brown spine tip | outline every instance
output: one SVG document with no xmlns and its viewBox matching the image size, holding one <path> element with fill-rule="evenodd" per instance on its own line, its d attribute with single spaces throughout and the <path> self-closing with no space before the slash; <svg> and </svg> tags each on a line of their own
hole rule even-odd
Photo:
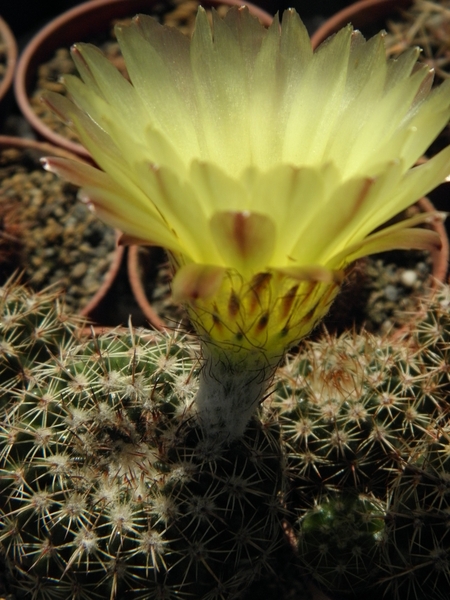
<svg viewBox="0 0 450 600">
<path fill-rule="evenodd" d="M 217 313 L 212 313 L 212 315 L 213 327 L 217 329 L 218 331 L 222 331 L 223 329 L 223 324 L 220 318 Z"/>
<path fill-rule="evenodd" d="M 237 294 L 232 289 L 230 296 L 228 304 L 228 310 L 229 316 L 235 318 L 238 313 L 240 309 L 240 300 Z"/>
<path fill-rule="evenodd" d="M 259 333 L 264 330 L 267 326 L 269 321 L 269 313 L 267 310 L 260 318 L 257 323 L 256 327 L 256 331 Z"/>
<path fill-rule="evenodd" d="M 254 312 L 256 308 L 260 306 L 260 297 L 265 290 L 269 284 L 272 278 L 272 274 L 267 272 L 263 272 L 255 275 L 252 279 L 250 284 L 251 296 L 249 309 L 250 315 Z"/>
<path fill-rule="evenodd" d="M 289 290 L 286 295 L 281 298 L 281 318 L 286 318 L 289 314 L 296 297 L 299 286 L 294 284 Z"/>
</svg>

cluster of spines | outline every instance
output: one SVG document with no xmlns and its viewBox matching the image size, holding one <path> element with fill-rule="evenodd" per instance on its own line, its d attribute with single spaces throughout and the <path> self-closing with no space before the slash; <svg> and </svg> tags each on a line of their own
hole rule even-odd
<svg viewBox="0 0 450 600">
<path fill-rule="evenodd" d="M 16 598 L 128 599 L 197 598 L 207 600 L 240 598 L 251 581 L 267 571 L 280 546 L 286 507 L 296 519 L 300 562 L 324 588 L 356 596 L 370 587 L 389 600 L 445 600 L 450 578 L 449 516 L 450 512 L 450 436 L 448 425 L 449 291 L 445 286 L 424 310 L 422 317 L 403 336 L 378 338 L 365 333 L 323 337 L 307 344 L 281 368 L 273 395 L 258 418 L 252 421 L 244 437 L 227 446 L 215 446 L 197 425 L 193 406 L 199 363 L 197 344 L 183 336 L 128 332 L 81 339 L 77 333 L 78 320 L 66 316 L 56 295 L 30 293 L 12 283 L 1 290 L 0 308 L 5 317 L 0 327 L 0 481 L 1 501 L 0 542 Z M 286 472 L 290 481 L 285 504 Z"/>
<path fill-rule="evenodd" d="M 424 367 L 420 352 L 406 339 L 396 341 L 379 339 L 365 333 L 357 335 L 344 334 L 338 338 L 324 337 L 319 341 L 307 344 L 303 352 L 288 361 L 282 371 L 272 403 L 278 407 L 284 437 L 289 449 L 289 462 L 297 478 L 296 490 L 305 496 L 305 501 L 315 504 L 318 494 L 348 488 L 360 493 L 384 494 L 388 477 L 394 477 L 403 463 L 420 454 L 429 432 L 444 418 L 443 409 L 439 394 L 439 372 Z"/>
<path fill-rule="evenodd" d="M 382 548 L 381 563 L 383 571 L 380 575 L 381 584 L 386 591 L 386 595 L 395 599 L 412 598 L 422 600 L 448 600 L 450 586 L 450 432 L 448 425 L 441 431 L 439 439 L 431 443 L 428 450 L 419 462 L 407 465 L 392 487 L 386 511 L 385 543 Z"/>
<path fill-rule="evenodd" d="M 423 308 L 421 319 L 414 321 L 402 335 L 377 337 L 364 333 L 345 333 L 338 337 L 325 335 L 314 342 L 306 343 L 297 355 L 288 358 L 280 373 L 271 405 L 278 411 L 291 482 L 290 507 L 297 516 L 300 561 L 310 574 L 327 589 L 337 592 L 358 595 L 361 581 L 369 589 L 370 573 L 379 573 L 373 583 L 375 594 L 385 594 L 386 599 L 442 600 L 448 597 L 450 574 L 450 545 L 447 541 L 449 507 L 443 509 L 449 489 L 449 462 L 445 464 L 441 459 L 438 471 L 429 458 L 430 449 L 448 428 L 449 408 L 448 397 L 450 315 L 449 290 L 445 285 Z M 339 531 L 340 548 L 352 547 L 353 527 L 341 528 L 342 517 L 335 506 L 347 505 L 352 497 L 356 508 L 364 498 L 365 507 L 377 506 L 373 516 L 379 524 L 380 506 L 384 515 L 385 526 L 371 540 L 370 565 L 351 553 L 344 557 L 337 552 L 335 530 Z M 421 542 L 412 516 L 421 513 L 425 524 L 433 516 L 441 532 L 439 540 L 432 524 Z M 432 493 L 414 496 L 416 505 L 404 501 L 413 486 L 413 476 L 430 491 L 434 480 L 437 489 Z M 329 535 L 328 544 L 324 543 L 324 526 L 318 523 L 325 514 L 328 518 Z M 358 510 L 348 509 L 358 520 Z M 438 492 L 442 497 L 438 507 Z M 318 526 L 313 536 L 314 524 Z"/>
<path fill-rule="evenodd" d="M 416 321 L 412 330 L 412 339 L 420 353 L 424 370 L 435 375 L 435 386 L 428 391 L 436 407 L 437 417 L 424 434 L 426 444 L 422 453 L 406 465 L 391 487 L 386 508 L 385 542 L 382 551 L 381 562 L 384 571 L 381 576 L 381 584 L 386 596 L 399 600 L 406 598 L 421 600 L 448 600 L 450 592 L 450 436 L 449 419 L 450 405 L 449 401 L 450 317 L 450 287 L 442 286 L 434 297 L 423 305 L 422 317 Z"/>
<path fill-rule="evenodd" d="M 60 291 L 47 290 L 43 292 L 34 292 L 20 285 L 17 278 L 13 278 L 0 289 L 0 358 L 1 362 L 0 371 L 0 382 L 3 387 L 7 385 L 16 389 L 28 384 L 29 378 L 33 376 L 31 367 L 38 361 L 44 361 L 52 356 L 52 354 L 63 349 L 66 342 L 70 343 L 75 333 L 82 322 L 80 318 L 66 312 Z"/>
<path fill-rule="evenodd" d="M 179 335 L 124 333 L 111 333 L 92 338 L 80 338 L 72 328 L 42 347 L 27 364 L 27 377 L 17 376 L 31 347 L 27 348 L 24 321 L 28 322 L 29 294 L 12 289 L 18 296 L 13 322 L 19 334 L 14 338 L 9 329 L 0 332 L 0 339 L 20 339 L 20 350 L 0 356 L 3 373 L 0 421 L 0 543 L 9 573 L 12 592 L 19 598 L 123 599 L 202 598 L 206 600 L 239 598 L 247 586 L 264 572 L 283 540 L 282 525 L 283 462 L 277 423 L 269 418 L 252 421 L 244 437 L 225 447 L 214 446 L 197 425 L 192 404 L 199 362 L 197 345 Z M 46 312 L 49 328 L 66 321 L 59 306 L 43 294 L 33 308 L 37 314 Z M 11 362 L 10 356 L 19 356 L 20 362 Z"/>
</svg>

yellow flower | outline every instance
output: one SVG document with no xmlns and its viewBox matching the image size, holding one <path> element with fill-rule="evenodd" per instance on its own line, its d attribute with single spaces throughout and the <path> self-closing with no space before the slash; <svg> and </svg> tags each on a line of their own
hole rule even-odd
<svg viewBox="0 0 450 600">
<path fill-rule="evenodd" d="M 76 44 L 72 53 L 82 79 L 67 77 L 65 82 L 74 102 L 50 92 L 46 101 L 74 128 L 100 169 L 61 159 L 48 159 L 47 167 L 82 187 L 82 195 L 105 221 L 124 232 L 123 241 L 164 246 L 169 251 L 175 272 L 173 295 L 184 302 L 210 353 L 225 349 L 231 362 L 248 364 L 242 353 L 260 352 L 271 366 L 324 315 L 337 292 L 346 266 L 361 256 L 394 248 L 432 248 L 440 244 L 435 233 L 416 227 L 425 217 L 415 217 L 379 230 L 381 226 L 440 183 L 450 172 L 450 147 L 419 168 L 413 166 L 450 118 L 450 81 L 430 93 L 433 74 L 426 66 L 416 67 L 418 49 L 408 51 L 396 60 L 386 60 L 382 33 L 367 41 L 348 25 L 313 53 L 305 27 L 294 10 L 288 10 L 266 30 L 243 8 L 230 10 L 223 20 L 214 15 L 212 29 L 203 10 L 199 10 L 192 40 L 148 17 L 139 15 L 130 26 L 116 27 L 131 82 L 124 79 L 95 46 Z"/>
</svg>

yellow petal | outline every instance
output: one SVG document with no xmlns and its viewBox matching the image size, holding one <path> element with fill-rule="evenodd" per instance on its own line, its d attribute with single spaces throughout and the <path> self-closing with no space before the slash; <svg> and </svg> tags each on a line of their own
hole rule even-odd
<svg viewBox="0 0 450 600">
<path fill-rule="evenodd" d="M 84 89 L 94 93 L 105 101 L 110 106 L 109 111 L 114 110 L 118 118 L 125 122 L 132 120 L 140 120 L 144 113 L 143 103 L 133 87 L 101 52 L 98 48 L 90 44 L 76 44 L 72 49 L 71 54 L 78 69 L 85 82 Z M 75 88 L 77 78 L 69 76 L 66 81 L 66 85 L 76 100 L 79 87 Z"/>
<path fill-rule="evenodd" d="M 342 30 L 322 45 L 315 53 L 304 76 L 297 83 L 296 89 L 289 96 L 285 96 L 284 100 L 290 103 L 282 108 L 288 116 L 283 134 L 283 162 L 309 165 L 320 160 L 339 115 L 345 89 L 352 30 L 348 27 Z M 326 93 L 318 94 L 317 90 L 323 85 L 323 80 L 328 82 Z"/>
<path fill-rule="evenodd" d="M 344 277 L 343 271 L 329 269 L 320 265 L 305 265 L 307 266 L 293 267 L 272 268 L 273 271 L 287 276 L 293 279 L 304 282 L 308 281 L 311 282 L 317 282 L 341 284 Z"/>
<path fill-rule="evenodd" d="M 51 92 L 45 92 L 42 96 L 43 101 L 70 127 L 76 131 L 79 135 L 86 148 L 91 152 L 93 147 L 97 145 L 101 147 L 106 155 L 120 156 L 120 153 L 111 141 L 108 135 L 95 119 L 85 112 L 64 96 Z M 96 117 L 96 112 L 94 109 L 89 111 Z M 78 81 L 78 85 L 82 85 L 77 78 L 73 78 Z M 95 100 L 95 95 L 89 94 Z"/>
<path fill-rule="evenodd" d="M 421 52 L 420 48 L 416 46 L 416 47 L 406 49 L 399 57 L 388 61 L 387 66 L 386 88 L 387 90 L 396 85 L 400 81 L 409 77 L 416 65 Z"/>
<path fill-rule="evenodd" d="M 257 18 L 250 14 L 247 6 L 232 7 L 226 14 L 223 20 L 236 40 L 237 41 L 247 74 L 247 77 L 251 77 L 255 61 L 261 47 L 263 40 L 266 35 L 266 30 L 262 27 Z M 217 12 L 213 8 L 212 12 L 213 18 L 213 30 L 215 34 L 216 44 L 218 39 L 216 35 L 221 20 L 218 16 Z"/>
<path fill-rule="evenodd" d="M 172 283 L 172 293 L 173 299 L 177 302 L 194 302 L 199 299 L 207 299 L 213 296 L 221 286 L 226 270 L 222 267 L 211 265 L 199 264 L 191 263 L 180 268 L 177 272 Z"/>
<path fill-rule="evenodd" d="M 166 219 L 167 225 L 175 234 L 180 243 L 184 248 L 184 252 L 193 260 L 203 263 L 213 262 L 220 263 L 219 255 L 216 250 L 209 226 L 209 221 L 198 199 L 194 188 L 187 182 L 179 179 L 172 171 L 167 168 L 152 167 L 148 169 L 148 173 L 146 182 L 148 194 L 154 201 L 156 206 Z"/>
<path fill-rule="evenodd" d="M 296 168 L 290 165 L 279 165 L 263 173 L 259 173 L 254 180 L 250 205 L 253 210 L 262 212 L 272 218 L 277 226 L 277 242 L 273 258 L 272 264 L 276 265 L 285 263 L 288 257 L 293 258 L 297 243 L 308 252 L 306 241 L 304 245 L 302 240 L 311 233 L 313 240 L 314 250 L 317 246 L 327 242 L 325 237 L 318 236 L 314 224 L 314 220 L 323 209 L 328 197 L 327 183 L 337 175 L 332 168 L 326 168 L 321 171 L 315 168 Z"/>
<path fill-rule="evenodd" d="M 146 240 L 146 244 L 164 246 L 173 251 L 180 251 L 182 247 L 152 204 L 149 199 L 135 194 L 128 194 L 127 189 L 121 189 L 116 182 L 105 173 L 83 162 L 57 157 L 43 159 L 45 169 L 58 174 L 74 184 L 82 187 L 79 197 L 92 206 L 100 217 L 111 226 L 117 229 L 124 229 L 135 238 Z"/>
<path fill-rule="evenodd" d="M 181 244 L 174 234 L 158 221 L 145 212 L 134 208 L 125 216 L 121 208 L 123 204 L 123 198 L 112 193 L 108 193 L 103 190 L 84 188 L 79 192 L 79 198 L 92 207 L 99 218 L 112 227 L 119 230 L 125 230 L 133 239 L 145 241 L 145 245 L 151 245 L 162 246 L 174 252 L 182 252 L 187 253 L 185 247 Z"/>
<path fill-rule="evenodd" d="M 239 179 L 231 176 L 223 170 L 220 166 L 213 163 L 206 162 L 193 161 L 191 165 L 188 178 L 196 192 L 196 195 L 205 215 L 210 218 L 215 211 L 237 210 L 247 209 L 251 208 L 249 194 Z"/>
<path fill-rule="evenodd" d="M 217 248 L 225 264 L 245 275 L 265 270 L 272 257 L 276 240 L 276 232 L 273 220 L 269 216 L 247 211 L 223 211 L 214 213 L 210 221 L 210 228 Z"/>
<path fill-rule="evenodd" d="M 366 106 L 370 113 L 364 120 L 355 122 L 352 129 L 348 120 L 353 113 L 350 109 L 346 116 L 346 121 L 341 124 L 350 133 L 347 142 L 347 151 L 343 165 L 345 165 L 345 174 L 350 176 L 358 172 L 362 167 L 367 174 L 371 173 L 370 167 L 383 161 L 387 162 L 395 158 L 388 149 L 387 141 L 394 138 L 399 128 L 409 125 L 407 117 L 415 96 L 428 70 L 425 68 L 414 75 L 401 84 L 396 85 L 386 94 L 376 102 L 367 100 Z M 338 153 L 336 144 L 333 149 L 333 153 Z M 339 136 L 341 144 L 344 140 Z M 353 118 L 358 116 L 353 114 Z"/>
<path fill-rule="evenodd" d="M 370 236 L 366 239 L 359 249 L 352 252 L 350 247 L 347 257 L 349 263 L 368 255 L 398 249 L 412 250 L 410 249 L 433 251 L 441 249 L 441 241 L 439 236 L 436 232 L 429 230 L 416 228 L 406 229 L 396 232 L 387 232 L 382 235 L 376 237 Z"/>
<path fill-rule="evenodd" d="M 350 245 L 338 255 L 334 256 L 331 262 L 336 265 L 345 265 L 357 259 L 370 254 L 395 249 L 419 249 L 432 251 L 440 248 L 441 244 L 439 235 L 434 231 L 422 228 L 417 228 L 417 225 L 430 223 L 435 219 L 443 220 L 445 217 L 445 213 L 434 212 L 436 213 L 421 213 L 390 226 L 368 236 L 363 240 L 352 245 Z"/>
<path fill-rule="evenodd" d="M 145 220 L 155 220 L 162 227 L 168 226 L 148 197 L 140 194 L 138 190 L 133 190 L 132 185 L 129 181 L 127 187 L 122 187 L 107 174 L 83 162 L 57 157 L 48 157 L 43 160 L 44 168 L 63 177 L 75 185 L 81 186 L 85 196 L 94 196 L 100 198 L 98 203 L 107 205 L 110 201 L 114 204 L 117 214 L 122 214 L 124 221 L 136 210 L 140 217 L 145 214 Z M 127 204 L 123 203 L 126 198 Z"/>
<path fill-rule="evenodd" d="M 117 190 L 117 184 L 107 174 L 92 166 L 84 162 L 60 157 L 43 157 L 41 162 L 46 170 L 56 174 L 69 181 L 73 184 L 79 186 L 99 187 L 111 191 Z"/>
<path fill-rule="evenodd" d="M 133 86 L 146 108 L 146 119 L 139 123 L 139 127 L 144 127 L 148 124 L 157 129 L 162 129 L 175 147 L 189 157 L 198 154 L 199 149 L 197 137 L 199 126 L 197 115 L 189 54 L 189 39 L 175 29 L 161 26 L 154 19 L 140 14 L 129 27 L 117 26 L 116 32 Z"/>
<path fill-rule="evenodd" d="M 226 165 L 228 169 L 238 170 L 242 164 L 248 164 L 251 156 L 250 136 L 245 134 L 249 128 L 249 98 L 246 74 L 241 48 L 229 27 L 223 20 L 215 21 L 215 28 L 213 36 L 205 11 L 200 8 L 197 17 L 195 30 L 191 42 L 191 59 L 197 106 L 200 115 L 199 126 L 202 132 L 201 139 L 203 146 L 201 150 L 203 155 L 211 158 L 211 162 Z M 235 129 L 241 131 L 241 143 L 237 146 L 233 142 Z"/>
<path fill-rule="evenodd" d="M 374 203 L 372 210 L 372 215 L 377 219 L 379 224 L 386 222 L 422 197 L 427 195 L 431 190 L 444 181 L 450 173 L 450 145 L 425 163 L 407 171 L 398 186 L 391 190 L 387 200 L 383 202 Z"/>
</svg>

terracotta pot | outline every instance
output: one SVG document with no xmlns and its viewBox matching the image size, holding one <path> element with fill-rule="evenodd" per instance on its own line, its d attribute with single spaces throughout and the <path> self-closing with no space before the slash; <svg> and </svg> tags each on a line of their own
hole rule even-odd
<svg viewBox="0 0 450 600">
<path fill-rule="evenodd" d="M 145 281 L 155 281 L 158 265 L 162 260 L 159 248 L 148 248 L 148 255 L 143 259 L 140 254 L 138 246 L 129 246 L 127 265 L 129 281 L 135 298 L 145 317 L 152 326 L 160 330 L 173 327 L 173 324 L 166 322 L 156 309 L 146 290 Z M 441 248 L 431 253 L 432 267 L 431 274 L 433 278 L 433 287 L 439 282 L 445 282 L 447 273 L 449 256 L 449 241 L 444 223 L 439 220 L 433 220 L 427 227 L 434 229 L 438 234 L 441 240 Z M 415 204 L 420 212 L 435 212 L 435 208 L 428 198 L 422 198 Z M 339 303 L 339 297 L 335 302 Z"/>
<path fill-rule="evenodd" d="M 412 4 L 413 0 L 361 0 L 338 12 L 324 23 L 314 34 L 311 40 L 314 49 L 330 36 L 351 22 L 356 29 L 361 29 L 363 34 L 365 26 L 373 26 L 380 22 L 380 29 L 383 29 L 383 20 L 387 17 L 394 16 L 402 9 L 406 9 Z"/>
<path fill-rule="evenodd" d="M 112 20 L 131 16 L 139 12 L 150 13 L 154 5 L 161 6 L 158 0 L 91 0 L 64 13 L 44 27 L 29 43 L 22 54 L 18 66 L 15 81 L 15 93 L 17 102 L 23 114 L 38 134 L 52 143 L 84 157 L 89 157 L 87 150 L 79 144 L 67 139 L 50 128 L 36 115 L 30 103 L 29 95 L 35 83 L 37 70 L 39 65 L 50 59 L 56 49 L 63 47 L 69 48 L 75 42 L 84 41 L 97 34 L 105 31 Z M 270 25 L 272 17 L 260 8 L 242 0 L 201 0 L 201 4 L 206 7 L 215 7 L 225 4 L 232 6 L 239 6 L 246 5 L 252 14 L 256 16 L 266 26 Z"/>
<path fill-rule="evenodd" d="M 147 259 L 143 261 L 140 255 L 140 248 L 137 246 L 130 246 L 128 250 L 128 258 L 127 262 L 129 282 L 135 299 L 149 324 L 159 330 L 167 329 L 169 326 L 157 312 L 153 306 L 151 300 L 148 296 L 144 282 L 150 279 L 156 280 L 156 275 L 161 259 L 161 249 L 151 247 L 145 248 L 149 252 Z"/>
<path fill-rule="evenodd" d="M 97 316 L 99 312 L 98 308 L 102 302 L 107 296 L 118 274 L 124 255 L 124 249 L 122 246 L 116 245 L 114 258 L 107 273 L 97 291 L 88 303 L 80 312 L 80 315 L 92 319 L 94 314 L 96 315 L 95 321 L 99 321 L 102 319 Z"/>
<path fill-rule="evenodd" d="M 441 240 L 441 248 L 432 252 L 431 254 L 433 266 L 432 267 L 432 275 L 434 279 L 434 283 L 436 286 L 438 282 L 445 282 L 447 276 L 449 261 L 449 240 L 444 222 L 437 220 L 430 225 L 438 234 Z M 432 212 L 436 210 L 433 204 L 428 198 L 424 197 L 417 204 L 422 212 Z"/>
<path fill-rule="evenodd" d="M 0 78 L 0 104 L 11 87 L 17 59 L 17 45 L 14 36 L 6 22 L 0 17 L 0 42 L 6 46 L 6 61 L 5 72 L 2 78 Z M 2 111 L 2 117 L 3 115 L 3 109 Z"/>
<path fill-rule="evenodd" d="M 28 149 L 32 151 L 32 161 L 36 160 L 36 167 L 39 168 L 39 158 L 47 156 L 60 156 L 73 159 L 80 160 L 77 156 L 65 150 L 47 143 L 25 139 L 6 136 L 0 136 L 0 151 L 9 148 L 14 148 L 20 150 L 26 150 Z M 123 247 L 116 246 L 113 258 L 106 273 L 94 294 L 88 302 L 78 312 L 83 316 L 90 317 L 91 314 L 106 295 L 112 284 L 117 274 L 122 261 L 124 251 Z M 20 248 L 20 232 L 17 235 L 17 243 Z M 6 201 L 6 198 L 1 198 L 0 201 Z M 5 231 L 0 232 L 5 237 Z M 56 176 L 50 175 L 56 179 L 57 180 Z M 26 279 L 22 280 L 26 283 Z"/>
</svg>

